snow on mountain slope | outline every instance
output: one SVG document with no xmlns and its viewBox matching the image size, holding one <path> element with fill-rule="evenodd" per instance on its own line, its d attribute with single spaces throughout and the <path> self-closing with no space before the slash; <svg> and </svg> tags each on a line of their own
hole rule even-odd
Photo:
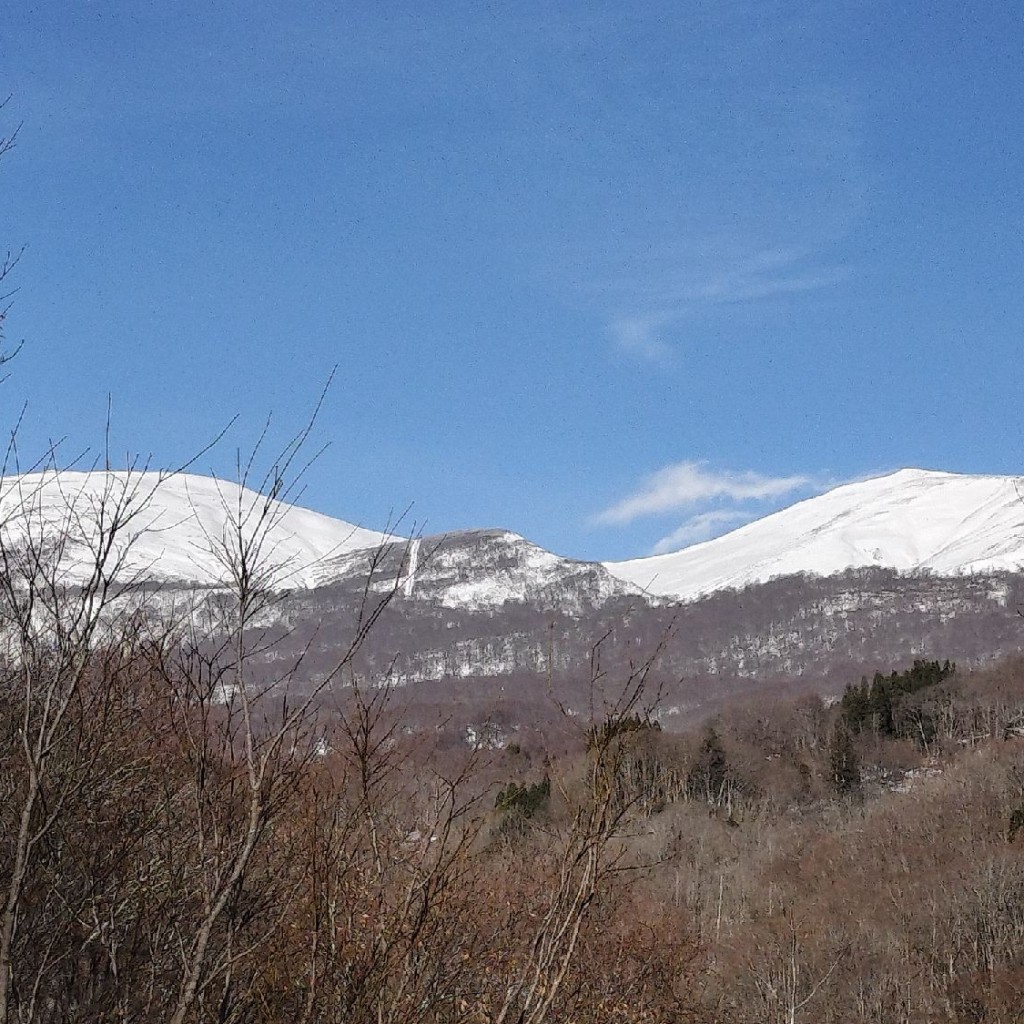
<svg viewBox="0 0 1024 1024">
<path fill-rule="evenodd" d="M 612 597 L 639 595 L 638 589 L 618 579 L 597 563 L 583 562 L 556 555 L 509 531 L 497 530 L 462 531 L 445 537 L 425 539 L 424 545 L 429 554 L 424 565 L 416 575 L 415 590 L 410 585 L 409 594 L 426 592 L 438 603 L 448 607 L 480 610 L 499 607 L 508 602 L 530 604 L 538 608 L 558 608 L 572 615 L 599 606 Z"/>
<path fill-rule="evenodd" d="M 161 479 L 158 473 L 54 471 L 0 478 L 0 527 L 8 543 L 26 535 L 67 538 L 68 543 L 60 564 L 66 582 L 79 582 L 88 572 L 101 509 L 129 497 L 129 508 L 137 512 L 121 532 L 122 550 L 128 550 L 122 578 L 137 576 L 155 580 L 217 585 L 225 579 L 224 544 L 231 544 L 231 523 L 243 518 L 245 535 L 250 536 L 265 498 L 236 484 L 196 475 L 180 474 Z M 323 560 L 358 549 L 374 547 L 390 538 L 384 534 L 271 499 L 270 506 L 273 522 L 262 550 L 263 565 L 281 567 L 281 586 L 313 586 L 319 581 Z"/>
<path fill-rule="evenodd" d="M 966 475 L 907 469 L 889 475 L 846 485 L 794 505 L 717 538 L 674 553 L 604 564 L 613 575 L 647 589 L 650 593 L 688 600 L 726 587 L 739 587 L 784 575 L 806 573 L 827 576 L 852 567 L 883 566 L 901 571 L 928 570 L 944 576 L 987 570 L 1017 570 L 1024 566 L 1024 480 L 1011 477 Z"/>
<path fill-rule="evenodd" d="M 391 557 L 404 559 L 400 568 L 389 559 L 380 568 L 380 589 L 386 589 L 397 577 L 401 582 L 400 594 L 406 599 L 417 599 L 445 607 L 476 611 L 491 611 L 509 604 L 526 604 L 538 609 L 556 609 L 569 614 L 581 614 L 614 598 L 641 597 L 640 589 L 612 575 L 600 563 L 584 562 L 556 555 L 506 530 L 469 530 L 423 538 L 395 548 Z M 372 552 L 355 552 L 324 563 L 322 583 L 366 579 Z"/>
</svg>

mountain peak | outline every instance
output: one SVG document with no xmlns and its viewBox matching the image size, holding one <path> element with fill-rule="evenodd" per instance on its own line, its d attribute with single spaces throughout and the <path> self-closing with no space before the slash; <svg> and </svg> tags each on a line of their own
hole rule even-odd
<svg viewBox="0 0 1024 1024">
<path fill-rule="evenodd" d="M 103 505 L 128 500 L 137 511 L 120 536 L 128 553 L 124 575 L 216 586 L 225 575 L 224 548 L 229 545 L 233 522 L 243 519 L 243 530 L 251 531 L 267 498 L 238 484 L 208 476 L 182 473 L 55 470 L 0 478 L 0 523 L 4 530 L 21 529 L 67 532 L 70 541 L 62 564 L 68 583 L 88 573 L 92 558 L 91 543 L 96 534 L 96 518 Z M 269 567 L 280 567 L 282 586 L 309 586 L 317 581 L 320 563 L 333 556 L 399 539 L 278 500 L 269 499 L 270 526 L 264 547 Z"/>
<path fill-rule="evenodd" d="M 669 554 L 605 564 L 610 572 L 657 595 L 688 599 L 729 587 L 739 587 L 794 573 L 829 575 L 851 568 L 881 566 L 905 572 L 928 570 L 945 576 L 978 571 L 1017 570 L 1024 562 L 1024 507 L 1017 477 L 961 474 L 907 467 L 886 475 L 844 484 L 712 540 Z"/>
</svg>

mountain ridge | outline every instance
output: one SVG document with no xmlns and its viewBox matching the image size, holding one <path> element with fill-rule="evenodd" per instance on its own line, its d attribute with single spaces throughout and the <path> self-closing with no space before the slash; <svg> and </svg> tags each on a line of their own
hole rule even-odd
<svg viewBox="0 0 1024 1024">
<path fill-rule="evenodd" d="M 60 561 L 64 582 L 79 582 L 88 573 L 94 557 L 90 547 L 99 533 L 98 518 L 122 503 L 131 515 L 122 532 L 122 545 L 115 554 L 125 556 L 124 575 L 147 580 L 215 586 L 223 583 L 226 572 L 225 556 L 238 535 L 238 523 L 243 537 L 251 537 L 264 508 L 271 520 L 264 548 L 266 568 L 279 567 L 283 586 L 317 585 L 319 566 L 326 558 L 403 539 L 318 513 L 218 478 L 187 473 L 165 474 L 157 471 L 51 470 L 0 478 L 0 527 L 8 537 L 62 533 L 69 544 Z"/>
<path fill-rule="evenodd" d="M 842 485 L 797 503 L 713 539 L 670 553 L 629 560 L 602 563 L 609 571 L 655 595 L 687 601 L 722 589 L 740 587 L 798 573 L 827 576 L 852 568 L 882 567 L 904 572 L 929 572 L 951 576 L 978 571 L 1015 571 L 1024 565 L 1024 506 L 1021 477 L 973 475 L 907 468 L 885 475 Z"/>
<path fill-rule="evenodd" d="M 1024 563 L 1024 482 L 1022 478 L 906 468 L 893 473 L 840 485 L 715 538 L 671 553 L 621 561 L 595 562 L 556 555 L 508 529 L 482 528 L 411 539 L 364 528 L 215 478 L 191 474 L 55 471 L 0 478 L 0 527 L 8 533 L 33 527 L 58 531 L 73 518 L 78 534 L 66 553 L 65 577 L 73 582 L 89 565 L 90 520 L 104 500 L 122 500 L 133 487 L 139 512 L 125 535 L 132 548 L 126 570 L 159 583 L 223 586 L 227 570 L 224 555 L 236 539 L 239 520 L 247 533 L 265 505 L 273 521 L 264 550 L 265 560 L 280 569 L 280 588 L 316 588 L 365 571 L 369 553 L 383 545 L 397 546 L 389 566 L 401 578 L 403 593 L 450 607 L 497 608 L 508 602 L 588 608 L 614 597 L 645 596 L 648 601 L 690 601 L 715 592 L 797 574 L 828 576 L 850 569 L 875 567 L 952 576 L 970 572 L 1017 571 Z"/>
</svg>

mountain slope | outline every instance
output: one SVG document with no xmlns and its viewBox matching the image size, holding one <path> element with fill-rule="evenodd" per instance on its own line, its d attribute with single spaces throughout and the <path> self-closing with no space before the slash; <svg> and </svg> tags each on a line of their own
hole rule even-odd
<svg viewBox="0 0 1024 1024">
<path fill-rule="evenodd" d="M 475 530 L 410 540 L 393 537 L 271 499 L 269 509 L 274 521 L 258 559 L 264 567 L 280 567 L 273 582 L 280 589 L 303 589 L 339 585 L 362 589 L 372 565 L 379 576 L 376 589 L 386 589 L 399 579 L 402 597 L 444 607 L 486 611 L 512 603 L 579 614 L 615 597 L 641 596 L 639 589 L 613 576 L 600 563 L 582 562 L 555 555 L 506 530 Z M 67 546 L 60 561 L 64 582 L 80 582 L 90 571 L 99 515 L 129 498 L 129 509 L 139 510 L 120 535 L 127 558 L 120 579 L 141 578 L 167 584 L 213 586 L 226 582 L 225 551 L 238 546 L 231 525 L 244 520 L 243 534 L 250 537 L 266 499 L 250 490 L 212 478 L 183 474 L 161 479 L 157 473 L 66 472 L 0 478 L 0 529 L 9 543 L 28 530 L 36 537 L 63 538 Z"/>
<path fill-rule="evenodd" d="M 61 535 L 69 542 L 60 563 L 65 582 L 79 582 L 88 572 L 100 514 L 108 516 L 115 503 L 128 501 L 128 509 L 136 512 L 120 535 L 126 560 L 122 577 L 141 576 L 151 580 L 216 585 L 225 579 L 223 551 L 232 545 L 232 523 L 244 521 L 243 535 L 250 537 L 266 498 L 237 484 L 196 475 L 180 474 L 161 479 L 158 473 L 90 472 L 61 471 L 0 478 L 0 527 L 9 543 L 28 533 L 53 539 Z M 387 535 L 269 498 L 271 525 L 261 554 L 265 566 L 280 566 L 282 586 L 314 586 L 320 579 L 323 560 L 389 540 Z"/>
<path fill-rule="evenodd" d="M 1024 507 L 1018 478 L 967 475 L 907 469 L 889 475 L 838 487 L 717 538 L 673 553 L 626 561 L 604 563 L 611 573 L 654 594 L 689 600 L 727 587 L 739 587 L 797 572 L 828 576 L 849 568 L 880 566 L 902 571 L 931 571 L 939 575 L 956 575 L 970 572 L 1016 570 L 1024 566 Z"/>
<path fill-rule="evenodd" d="M 640 598 L 644 604 L 641 590 L 609 573 L 600 563 L 578 561 L 552 553 L 511 532 L 502 530 L 469 530 L 415 539 L 407 545 L 396 545 L 390 556 L 378 568 L 383 588 L 398 575 L 402 598 L 423 601 L 435 606 L 481 612 L 498 609 L 509 603 L 527 605 L 538 610 L 556 610 L 574 616 L 599 607 L 613 598 Z M 321 579 L 322 585 L 365 579 L 373 552 L 356 552 L 331 559 L 322 566 Z M 402 558 L 401 567 L 394 561 Z"/>
</svg>

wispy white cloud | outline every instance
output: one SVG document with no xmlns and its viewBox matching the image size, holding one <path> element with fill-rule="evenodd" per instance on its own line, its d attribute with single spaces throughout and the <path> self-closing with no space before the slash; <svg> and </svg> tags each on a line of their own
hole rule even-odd
<svg viewBox="0 0 1024 1024">
<path fill-rule="evenodd" d="M 608 328 L 618 349 L 627 354 L 637 356 L 649 362 L 665 362 L 671 359 L 674 350 L 661 338 L 659 330 L 676 318 L 675 314 L 656 313 L 640 316 L 626 316 L 613 321 Z"/>
<path fill-rule="evenodd" d="M 635 492 L 599 513 L 594 522 L 601 524 L 628 524 L 639 518 L 692 507 L 711 500 L 722 499 L 733 501 L 762 500 L 776 498 L 812 484 L 811 477 L 801 476 L 770 477 L 750 471 L 718 471 L 707 468 L 704 462 L 686 461 L 664 467 L 647 477 Z"/>
<path fill-rule="evenodd" d="M 832 285 L 842 280 L 848 272 L 843 268 L 818 264 L 809 254 L 787 248 L 769 248 L 756 251 L 723 267 L 703 280 L 681 285 L 681 299 L 690 303 L 723 304 L 757 301 L 777 295 L 811 291 Z"/>
<path fill-rule="evenodd" d="M 717 248 L 713 241 L 698 246 L 690 258 L 677 253 L 675 266 L 655 274 L 646 267 L 643 281 L 621 280 L 609 290 L 623 293 L 618 313 L 610 316 L 608 330 L 619 350 L 650 362 L 671 362 L 676 350 L 664 336 L 679 322 L 710 308 L 763 301 L 782 295 L 804 293 L 837 285 L 849 275 L 848 268 L 829 265 L 805 250 L 783 247 L 756 247 L 743 251 L 730 246 Z"/>
<path fill-rule="evenodd" d="M 723 509 L 701 513 L 691 517 L 675 530 L 657 542 L 651 550 L 650 554 L 662 554 L 713 538 L 723 532 L 725 528 L 737 526 L 750 521 L 753 517 L 749 512 L 736 509 Z"/>
</svg>

